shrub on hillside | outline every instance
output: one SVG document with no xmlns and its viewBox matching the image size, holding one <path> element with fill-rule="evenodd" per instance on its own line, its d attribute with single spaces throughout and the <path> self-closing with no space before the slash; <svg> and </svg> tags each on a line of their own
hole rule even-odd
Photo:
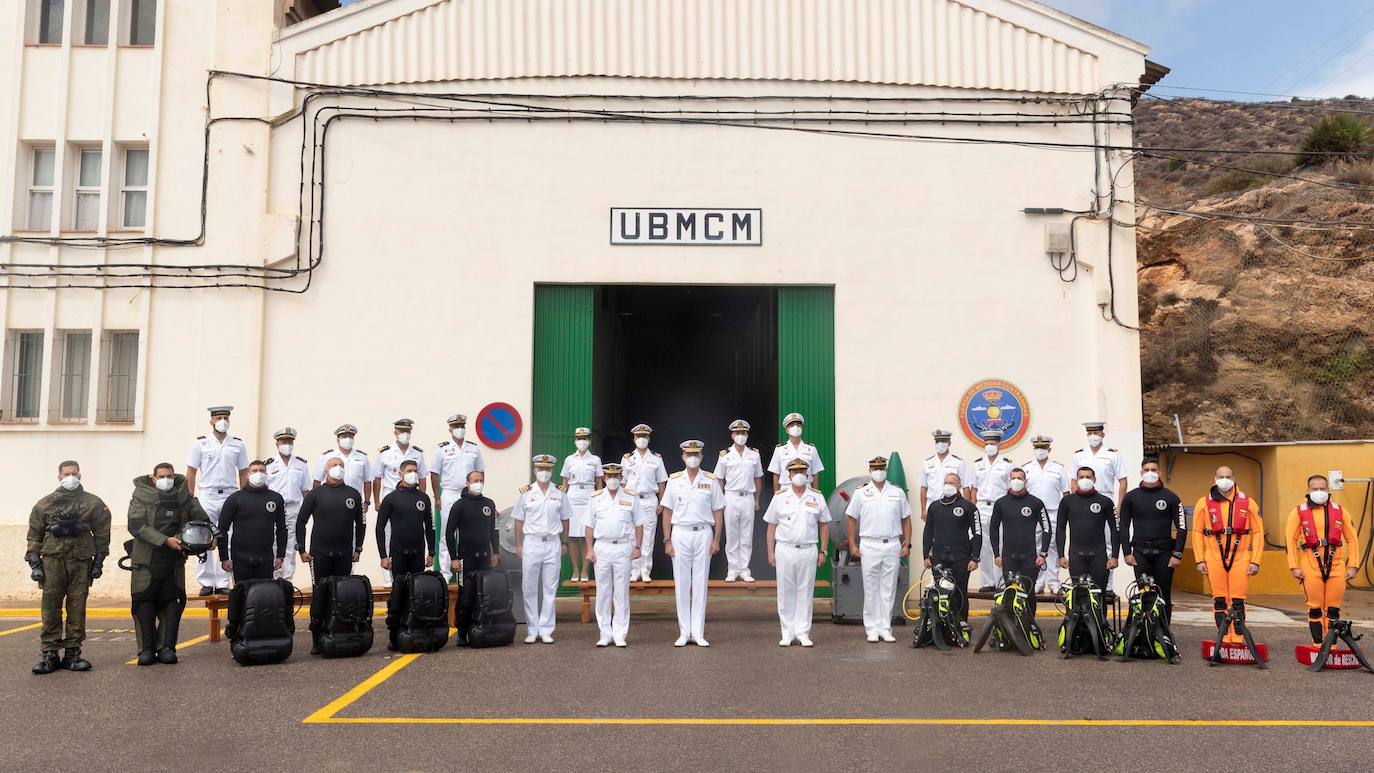
<svg viewBox="0 0 1374 773">
<path fill-rule="evenodd" d="M 1337 114 L 1324 117 L 1312 125 L 1301 144 L 1300 164 L 1309 166 L 1352 157 L 1356 154 L 1367 152 L 1374 148 L 1374 128 L 1356 116 L 1345 114 Z"/>
</svg>

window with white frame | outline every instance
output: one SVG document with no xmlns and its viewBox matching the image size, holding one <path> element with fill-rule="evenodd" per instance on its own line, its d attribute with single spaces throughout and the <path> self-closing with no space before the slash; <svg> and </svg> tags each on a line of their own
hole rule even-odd
<svg viewBox="0 0 1374 773">
<path fill-rule="evenodd" d="M 98 397 L 99 406 L 97 420 L 105 422 L 132 422 L 135 418 L 135 402 L 137 383 L 139 344 L 139 330 L 107 330 L 102 333 L 101 344 L 101 378 Z"/>
<path fill-rule="evenodd" d="M 101 194 L 100 188 L 101 178 L 102 152 L 99 148 L 80 148 L 78 155 L 77 181 L 74 190 L 73 229 L 79 231 L 96 231 L 99 225 Z"/>
<path fill-rule="evenodd" d="M 52 371 L 55 375 L 49 413 L 51 418 L 60 421 L 74 421 L 85 420 L 88 415 L 88 402 L 91 377 L 91 359 L 92 333 L 88 330 L 57 330 L 54 339 Z"/>
<path fill-rule="evenodd" d="M 83 27 L 82 32 L 82 42 L 87 45 L 104 45 L 108 43 L 110 27 L 110 0 L 84 0 L 84 7 L 81 19 Z"/>
<path fill-rule="evenodd" d="M 36 421 L 39 415 L 40 392 L 42 373 L 43 330 L 11 329 L 6 336 L 2 377 L 4 382 L 0 387 L 0 420 L 13 421 Z"/>
<path fill-rule="evenodd" d="M 155 36 L 157 0 L 124 0 L 129 4 L 128 33 L 127 41 L 129 45 L 153 45 Z"/>
<path fill-rule="evenodd" d="M 30 156 L 30 167 L 28 191 L 28 207 L 25 221 L 27 230 L 38 231 L 47 231 L 51 228 L 53 207 L 53 191 L 55 168 L 55 149 L 50 147 L 44 148 L 32 148 Z"/>
<path fill-rule="evenodd" d="M 141 229 L 145 227 L 146 219 L 149 152 L 147 148 L 127 148 L 124 152 L 120 202 L 120 227 L 127 229 Z"/>
<path fill-rule="evenodd" d="M 65 5 L 65 0 L 33 0 L 29 7 L 36 12 L 37 19 L 36 40 L 39 44 L 52 44 L 57 45 L 62 43 Z"/>
</svg>

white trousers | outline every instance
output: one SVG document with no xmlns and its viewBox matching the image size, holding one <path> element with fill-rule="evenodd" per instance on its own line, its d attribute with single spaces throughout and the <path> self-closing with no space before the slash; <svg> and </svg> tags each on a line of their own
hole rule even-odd
<svg viewBox="0 0 1374 773">
<path fill-rule="evenodd" d="M 281 579 L 286 579 L 294 582 L 294 575 L 296 567 L 297 554 L 296 545 L 296 528 L 298 515 L 303 503 L 298 501 L 293 503 L 286 503 L 286 525 L 287 531 L 286 548 L 281 569 L 274 572 L 274 577 Z"/>
<path fill-rule="evenodd" d="M 1053 592 L 1058 590 L 1060 586 L 1060 568 L 1058 564 L 1059 557 L 1056 544 L 1057 532 L 1057 508 L 1051 509 L 1047 507 L 1050 525 L 1050 539 L 1048 553 L 1046 557 L 1046 565 L 1039 574 L 1036 581 L 1036 590 L 1048 588 Z M 1039 545 L 1042 538 L 1043 530 L 1037 524 L 1036 535 L 1036 544 Z"/>
<path fill-rule="evenodd" d="M 733 574 L 749 573 L 752 554 L 755 520 L 754 496 L 752 492 L 726 492 L 724 512 L 725 548 L 727 562 L 727 572 Z"/>
<path fill-rule="evenodd" d="M 440 496 L 442 507 L 442 512 L 436 511 L 435 515 L 436 533 L 436 543 L 435 552 L 439 572 L 452 582 L 456 581 L 456 573 L 451 568 L 452 557 L 449 553 L 445 534 L 448 524 L 448 519 L 452 506 L 458 502 L 461 497 L 461 490 L 441 489 Z M 455 530 L 455 544 L 460 536 Z"/>
<path fill-rule="evenodd" d="M 980 586 L 996 586 L 1001 576 L 1000 569 L 995 566 L 995 558 L 992 548 L 990 536 L 990 520 L 993 509 L 993 504 L 979 502 L 977 505 L 983 537 L 979 566 Z"/>
<path fill-rule="evenodd" d="M 621 640 L 627 636 L 630 622 L 629 585 L 633 536 L 628 540 L 618 544 L 598 539 L 594 544 L 595 557 L 594 574 L 596 585 L 596 615 L 601 638 Z"/>
<path fill-rule="evenodd" d="M 802 636 L 809 636 L 812 622 L 813 595 L 816 576 L 818 549 L 815 545 L 800 546 L 793 544 L 778 542 L 775 547 L 777 586 L 777 603 L 782 639 L 789 640 Z"/>
<path fill-rule="evenodd" d="M 197 579 L 201 585 L 216 588 L 229 588 L 232 573 L 223 569 L 218 559 L 217 551 L 210 551 L 203 562 L 198 563 L 196 571 Z M 218 489 L 200 489 L 197 498 L 210 521 L 218 528 L 219 517 L 223 504 L 231 492 L 227 488 L 224 494 L 213 493 Z M 227 538 L 227 534 L 220 537 Z"/>
<path fill-rule="evenodd" d="M 632 574 L 637 576 L 641 573 L 652 572 L 653 564 L 656 532 L 658 524 L 658 518 L 656 514 L 657 504 L 657 496 L 643 497 L 637 496 L 635 500 L 635 521 L 644 520 L 643 533 L 641 548 L 641 557 L 633 560 Z"/>
<path fill-rule="evenodd" d="M 526 535 L 523 542 L 522 571 L 522 586 L 528 633 L 536 635 L 552 635 L 555 624 L 555 601 L 561 565 L 561 544 L 559 536 L 541 537 Z"/>
<path fill-rule="evenodd" d="M 673 565 L 677 614 L 681 634 L 693 637 L 704 638 L 704 622 L 707 598 L 707 583 L 710 560 L 711 527 L 685 527 L 675 526 L 672 531 L 672 544 L 674 548 Z"/>
<path fill-rule="evenodd" d="M 884 544 L 879 540 L 861 538 L 860 543 L 864 593 L 864 605 L 863 618 L 866 633 L 890 632 L 900 560 L 901 538 L 897 537 Z"/>
</svg>

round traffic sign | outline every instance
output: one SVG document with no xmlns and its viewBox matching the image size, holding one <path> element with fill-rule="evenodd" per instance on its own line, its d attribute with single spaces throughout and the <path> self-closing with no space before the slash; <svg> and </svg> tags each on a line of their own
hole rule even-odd
<svg viewBox="0 0 1374 773">
<path fill-rule="evenodd" d="M 483 407 L 476 417 L 476 429 L 479 440 L 485 445 L 494 449 L 502 449 L 513 445 L 520 437 L 523 425 L 519 412 L 510 403 L 496 402 Z"/>
</svg>

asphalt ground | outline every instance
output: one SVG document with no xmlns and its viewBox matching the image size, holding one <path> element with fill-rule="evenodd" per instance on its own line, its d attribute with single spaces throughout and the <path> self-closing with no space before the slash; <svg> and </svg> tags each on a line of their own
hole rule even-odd
<svg viewBox="0 0 1374 773">
<path fill-rule="evenodd" d="M 308 655 L 308 635 L 298 633 L 295 654 L 284 664 L 244 668 L 231 661 L 225 643 L 195 642 L 208 631 L 204 618 L 184 621 L 179 665 L 143 667 L 124 664 L 135 652 L 128 618 L 92 617 L 85 653 L 96 665 L 91 673 L 29 674 L 37 656 L 37 629 L 24 617 L 0 617 L 0 672 L 9 674 L 0 707 L 5 769 L 182 770 L 264 769 L 359 770 L 903 770 L 941 768 L 988 770 L 1139 768 L 1162 770 L 1369 768 L 1374 725 L 1374 675 L 1352 670 L 1309 674 L 1293 660 L 1293 646 L 1305 640 L 1305 627 L 1271 612 L 1254 630 L 1271 648 L 1271 671 L 1245 666 L 1210 667 L 1199 659 L 1200 640 L 1213 634 L 1204 625 L 1176 624 L 1185 663 L 1061 660 L 1050 650 L 1026 657 L 1008 653 L 910 649 L 910 626 L 895 629 L 897 644 L 868 644 L 861 628 L 828 623 L 828 602 L 818 602 L 813 649 L 780 648 L 772 600 L 720 599 L 708 608 L 709 649 L 671 647 L 677 628 L 670 600 L 636 599 L 629 649 L 596 649 L 596 626 L 579 624 L 574 600 L 561 603 L 556 643 L 402 656 L 385 652 L 383 636 L 364 657 L 328 661 Z M 1364 726 L 1312 726 L 1303 722 L 1362 721 Z M 1201 612 L 1204 599 L 1182 604 Z"/>
</svg>

